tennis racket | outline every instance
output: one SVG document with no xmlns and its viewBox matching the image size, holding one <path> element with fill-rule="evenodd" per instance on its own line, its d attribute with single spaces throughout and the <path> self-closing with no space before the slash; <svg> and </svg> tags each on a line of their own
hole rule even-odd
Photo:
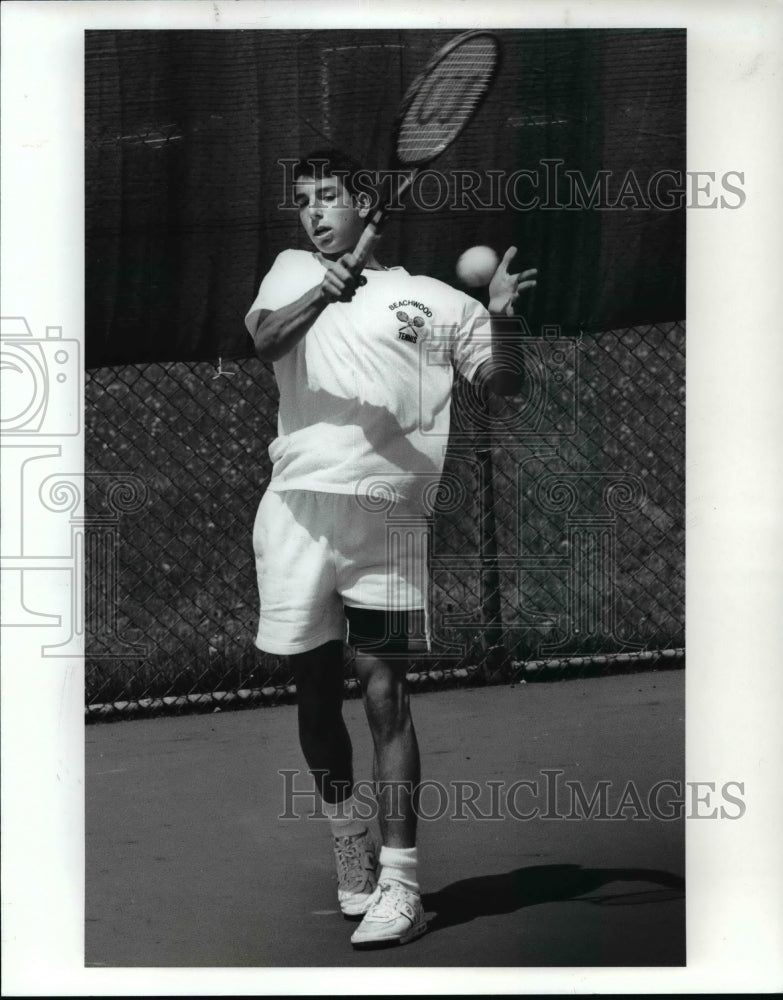
<svg viewBox="0 0 783 1000">
<path fill-rule="evenodd" d="M 397 188 L 397 201 L 410 188 L 418 171 L 433 161 L 452 145 L 477 113 L 495 80 L 500 62 L 500 43 L 493 33 L 481 30 L 472 30 L 459 35 L 440 49 L 410 86 L 403 97 L 394 127 L 393 169 L 410 171 Z M 372 214 L 353 252 L 360 266 L 364 266 L 374 250 L 391 210 L 381 205 Z"/>
</svg>

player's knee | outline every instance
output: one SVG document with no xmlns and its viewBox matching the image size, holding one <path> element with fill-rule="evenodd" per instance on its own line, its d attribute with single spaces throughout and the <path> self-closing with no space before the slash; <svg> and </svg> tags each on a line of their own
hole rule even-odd
<svg viewBox="0 0 783 1000">
<path fill-rule="evenodd" d="M 363 688 L 365 707 L 370 726 L 376 739 L 390 737 L 404 730 L 410 723 L 410 702 L 404 675 L 396 672 L 384 671 L 374 671 L 364 678 Z"/>
<path fill-rule="evenodd" d="M 344 724 L 342 712 L 342 697 L 332 697 L 321 699 L 299 695 L 297 701 L 298 724 L 300 735 L 306 736 L 310 735 L 322 737 L 327 737 L 333 732 L 340 730 Z"/>
<path fill-rule="evenodd" d="M 343 697 L 343 659 L 342 644 L 338 642 L 331 642 L 309 651 L 289 657 L 289 666 L 292 671 L 296 688 L 300 719 L 313 714 L 327 715 L 340 713 Z"/>
</svg>

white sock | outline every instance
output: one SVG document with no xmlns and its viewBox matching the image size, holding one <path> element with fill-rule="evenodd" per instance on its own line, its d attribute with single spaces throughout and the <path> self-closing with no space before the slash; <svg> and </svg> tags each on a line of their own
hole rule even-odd
<svg viewBox="0 0 783 1000">
<path fill-rule="evenodd" d="M 420 888 L 417 879 L 417 869 L 418 859 L 416 847 L 406 848 L 394 848 L 386 846 L 381 846 L 380 857 L 381 871 L 379 877 L 379 882 L 385 878 L 394 879 L 413 891 L 419 892 Z"/>
<path fill-rule="evenodd" d="M 367 828 L 367 824 L 354 816 L 355 799 L 352 795 L 348 798 L 338 803 L 329 803 L 322 800 L 322 808 L 324 813 L 329 819 L 333 837 L 353 836 L 365 832 Z"/>
</svg>

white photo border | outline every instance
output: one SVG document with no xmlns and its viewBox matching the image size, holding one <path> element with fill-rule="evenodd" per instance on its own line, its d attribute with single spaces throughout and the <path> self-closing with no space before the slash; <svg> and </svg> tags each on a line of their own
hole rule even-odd
<svg viewBox="0 0 783 1000">
<path fill-rule="evenodd" d="M 687 401 L 687 779 L 745 782 L 746 815 L 739 821 L 687 822 L 688 966 L 683 969 L 386 969 L 383 992 L 416 993 L 767 992 L 783 983 L 780 844 L 783 828 L 781 788 L 783 673 L 779 668 L 781 572 L 781 397 L 774 376 L 783 369 L 780 330 L 783 307 L 783 198 L 776 171 L 783 160 L 783 6 L 753 2 L 527 2 L 382 4 L 283 2 L 10 2 L 2 3 L 2 316 L 25 317 L 35 338 L 56 327 L 83 347 L 83 34 L 86 29 L 271 29 L 359 27 L 682 27 L 688 30 L 688 170 L 743 171 L 746 202 L 736 211 L 688 209 Z M 372 993 L 377 980 L 357 969 L 85 969 L 83 965 L 83 668 L 77 656 L 43 660 L 39 633 L 33 626 L 2 631 L 3 871 L 4 995 Z M 63 473 L 77 477 L 83 469 L 82 438 L 74 433 L 58 440 Z M 65 598 L 43 571 L 41 585 L 59 608 Z M 6 482 L 3 506 L 19 504 L 15 483 Z M 49 539 L 46 521 L 39 537 L 59 551 L 62 539 Z M 12 451 L 3 444 L 3 472 L 13 468 Z M 13 548 L 13 521 L 4 520 L 5 542 Z"/>
</svg>

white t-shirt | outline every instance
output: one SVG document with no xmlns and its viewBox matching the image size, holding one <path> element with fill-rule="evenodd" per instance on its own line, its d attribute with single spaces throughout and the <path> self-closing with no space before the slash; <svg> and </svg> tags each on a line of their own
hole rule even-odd
<svg viewBox="0 0 783 1000">
<path fill-rule="evenodd" d="M 329 304 L 297 345 L 273 365 L 280 393 L 278 436 L 268 447 L 273 469 L 269 490 L 299 489 L 335 493 L 374 494 L 386 483 L 398 497 L 420 497 L 422 488 L 440 479 L 449 432 L 451 392 L 455 369 L 470 381 L 481 363 L 491 356 L 489 313 L 478 301 L 433 278 L 413 275 L 400 268 L 363 271 L 368 283 L 358 288 L 352 302 Z M 253 331 L 257 313 L 290 304 L 322 281 L 325 267 L 310 251 L 287 250 L 281 253 L 264 279 L 244 322 Z"/>
</svg>

